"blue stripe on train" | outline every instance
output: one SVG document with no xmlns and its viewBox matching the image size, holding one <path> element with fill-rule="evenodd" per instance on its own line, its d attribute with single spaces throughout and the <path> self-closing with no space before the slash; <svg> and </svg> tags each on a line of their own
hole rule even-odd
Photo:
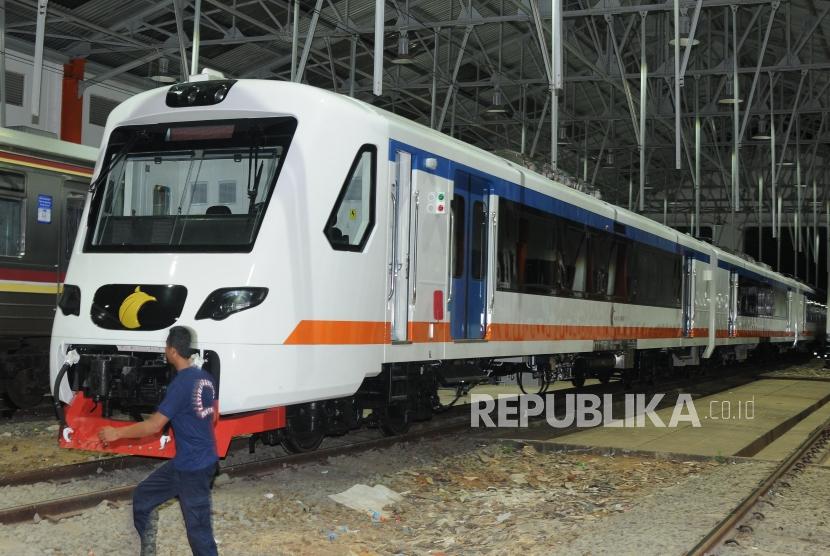
<svg viewBox="0 0 830 556">
<path fill-rule="evenodd" d="M 779 282 L 771 278 L 759 274 L 752 271 L 725 261 L 719 260 L 718 263 L 718 267 L 736 273 L 740 276 L 742 276 L 756 280 L 764 284 L 771 285 L 779 289 L 787 290 L 792 289 L 787 285 Z"/>
<path fill-rule="evenodd" d="M 475 168 L 443 158 L 429 152 L 396 140 L 390 140 L 388 159 L 394 161 L 398 150 L 412 154 L 412 169 L 435 175 L 453 181 L 455 171 L 460 170 L 472 175 L 484 178 L 491 184 L 493 193 L 503 198 L 529 206 L 572 221 L 585 224 L 593 228 L 613 233 L 615 231 L 614 220 L 567 202 L 494 176 Z M 629 225 L 624 225 L 624 236 L 635 241 L 673 253 L 680 253 L 706 263 L 710 262 L 710 255 Z M 436 160 L 435 168 L 428 168 L 425 161 L 429 158 Z"/>
</svg>

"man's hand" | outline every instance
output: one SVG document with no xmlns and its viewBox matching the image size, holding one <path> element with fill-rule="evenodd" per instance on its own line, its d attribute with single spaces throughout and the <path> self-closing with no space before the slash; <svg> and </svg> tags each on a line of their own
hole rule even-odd
<svg viewBox="0 0 830 556">
<path fill-rule="evenodd" d="M 162 430 L 169 420 L 166 416 L 159 412 L 154 412 L 147 420 L 116 428 L 109 426 L 102 427 L 99 431 L 98 436 L 104 445 L 122 439 L 140 438 L 156 434 Z"/>
<path fill-rule="evenodd" d="M 106 426 L 99 430 L 98 436 L 101 441 L 106 445 L 107 443 L 114 442 L 120 439 L 119 429 L 111 426 Z"/>
</svg>

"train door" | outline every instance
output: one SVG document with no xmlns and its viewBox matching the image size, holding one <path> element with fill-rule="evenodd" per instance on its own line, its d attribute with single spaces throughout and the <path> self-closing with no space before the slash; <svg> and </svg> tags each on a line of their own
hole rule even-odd
<svg viewBox="0 0 830 556">
<path fill-rule="evenodd" d="M 83 184 L 79 182 L 65 182 L 64 186 L 62 204 L 63 210 L 62 214 L 60 248 L 59 263 L 60 277 L 64 276 L 67 270 L 69 261 L 77 234 L 81 223 L 81 217 L 84 207 L 86 193 L 88 188 Z"/>
<path fill-rule="evenodd" d="M 454 178 L 454 195 L 451 203 L 452 217 L 452 233 L 451 300 L 450 313 L 452 338 L 456 340 L 475 339 L 483 339 L 486 331 L 486 308 L 488 261 L 487 235 L 488 229 L 488 181 L 461 171 L 456 171 Z"/>
<path fill-rule="evenodd" d="M 729 302 L 728 325 L 728 336 L 733 337 L 737 336 L 738 296 L 739 275 L 735 272 L 731 272 L 729 282 Z"/>
<path fill-rule="evenodd" d="M 787 323 L 786 332 L 793 332 L 793 291 L 788 289 L 787 296 Z"/>
<path fill-rule="evenodd" d="M 412 158 L 410 153 L 399 150 L 396 154 L 394 179 L 391 195 L 391 250 L 389 268 L 390 286 L 389 299 L 391 310 L 391 341 L 396 342 L 409 342 L 409 303 L 411 287 L 410 274 L 410 260 L 414 250 L 415 236 L 418 230 L 412 226 L 413 210 L 417 204 L 413 202 L 412 173 Z"/>
<path fill-rule="evenodd" d="M 686 257 L 684 261 L 683 286 L 683 337 L 691 337 L 694 328 L 695 312 L 695 259 L 692 257 Z"/>
</svg>

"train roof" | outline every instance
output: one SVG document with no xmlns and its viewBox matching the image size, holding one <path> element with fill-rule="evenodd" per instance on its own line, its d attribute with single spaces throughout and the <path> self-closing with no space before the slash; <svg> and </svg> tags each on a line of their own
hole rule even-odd
<svg viewBox="0 0 830 556">
<path fill-rule="evenodd" d="M 9 148 L 18 152 L 35 153 L 51 157 L 57 156 L 61 158 L 87 163 L 92 167 L 97 159 L 99 149 L 92 147 L 7 128 L 0 128 L 0 148 Z"/>
<path fill-rule="evenodd" d="M 602 216 L 609 217 L 623 224 L 629 225 L 685 247 L 704 253 L 716 256 L 719 261 L 724 261 L 729 265 L 747 270 L 751 273 L 786 286 L 810 293 L 816 293 L 813 288 L 797 280 L 771 270 L 768 266 L 747 260 L 742 257 L 678 231 L 637 213 L 609 203 L 555 181 L 527 168 L 518 165 L 499 156 L 387 111 L 345 96 L 349 101 L 359 103 L 367 107 L 377 115 L 390 121 L 396 126 L 419 135 L 432 142 L 438 141 L 444 145 L 474 153 L 477 158 L 485 159 L 492 165 L 502 165 L 506 169 L 517 170 L 525 176 L 525 184 L 541 191 L 553 189 L 554 183 L 557 197 L 578 205 Z"/>
<path fill-rule="evenodd" d="M 354 98 L 308 85 L 270 80 L 252 80 L 240 79 L 234 86 L 235 91 L 245 90 L 245 98 L 263 106 L 269 104 L 271 99 L 279 99 L 280 95 L 260 94 L 278 89 L 298 94 L 315 106 L 324 103 L 335 110 L 358 110 L 374 116 L 395 133 L 394 139 L 410 140 L 416 144 L 428 144 L 433 151 L 437 147 L 459 153 L 481 165 L 479 169 L 505 180 L 517 180 L 524 186 L 545 193 L 555 193 L 555 197 L 601 216 L 641 230 L 662 239 L 727 262 L 731 265 L 792 288 L 814 293 L 813 289 L 802 283 L 714 246 L 687 235 L 644 216 L 588 195 L 482 149 L 408 119 Z M 125 121 L 144 116 L 152 119 L 169 113 L 163 102 L 168 86 L 142 92 L 119 105 L 112 113 L 107 123 L 107 133 L 112 129 L 114 119 L 121 116 Z M 151 99 L 150 114 L 139 115 L 135 109 L 140 102 Z M 193 107 L 193 114 L 202 113 L 203 107 Z M 39 140 L 67 144 L 53 139 L 37 138 Z M 4 133 L 11 130 L 0 130 L 0 142 Z"/>
</svg>

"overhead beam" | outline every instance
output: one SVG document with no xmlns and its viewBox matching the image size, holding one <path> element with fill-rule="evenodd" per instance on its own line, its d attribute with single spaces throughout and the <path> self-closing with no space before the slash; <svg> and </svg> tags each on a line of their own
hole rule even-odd
<svg viewBox="0 0 830 556">
<path fill-rule="evenodd" d="M 459 70 L 466 50 L 466 46 L 470 35 L 472 33 L 473 27 L 471 26 L 466 29 L 456 61 L 450 81 L 450 86 L 446 95 L 444 104 L 441 111 L 436 129 L 440 130 L 442 129 L 446 114 L 451 100 L 458 87 L 456 81 Z"/>
<path fill-rule="evenodd" d="M 303 76 L 316 29 L 319 18 L 323 0 L 317 0 L 306 37 L 303 47 L 303 49 L 297 70 L 293 80 L 298 83 L 302 82 Z"/>
<path fill-rule="evenodd" d="M 160 50 L 131 61 L 99 74 L 94 77 L 84 80 L 79 86 L 79 95 L 82 95 L 86 89 L 95 84 L 102 83 L 128 71 L 153 61 L 171 52 L 173 52 L 177 49 L 171 47 L 165 50 Z"/>
</svg>

